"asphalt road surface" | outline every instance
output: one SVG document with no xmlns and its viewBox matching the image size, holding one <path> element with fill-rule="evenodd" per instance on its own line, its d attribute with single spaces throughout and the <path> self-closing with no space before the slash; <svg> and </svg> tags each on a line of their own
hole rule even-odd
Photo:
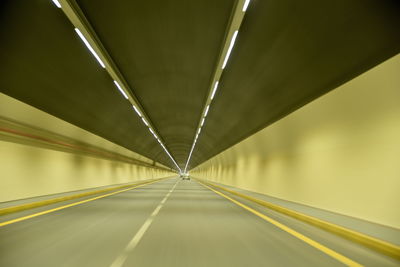
<svg viewBox="0 0 400 267">
<path fill-rule="evenodd" d="M 246 201 L 226 195 L 241 202 L 243 207 L 193 180 L 189 181 L 172 178 L 131 190 L 0 227 L 0 266 L 5 267 L 24 266 L 31 267 L 62 266 L 87 267 L 156 266 L 175 267 L 246 266 L 250 267 L 263 266 L 343 266 L 347 265 L 384 266 L 399 266 L 399 262 L 319 229 Z M 279 227 L 261 216 L 266 216 L 284 226 Z M 38 211 L 27 211 L 33 214 Z M 260 213 L 258 215 L 248 209 Z"/>
</svg>

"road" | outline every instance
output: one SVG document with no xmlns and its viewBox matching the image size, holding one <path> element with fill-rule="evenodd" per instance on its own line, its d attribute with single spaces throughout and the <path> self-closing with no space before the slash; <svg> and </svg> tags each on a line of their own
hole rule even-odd
<svg viewBox="0 0 400 267">
<path fill-rule="evenodd" d="M 398 266 L 399 262 L 296 220 L 248 202 L 238 199 L 245 207 L 264 215 L 289 229 L 283 229 L 193 180 L 183 181 L 177 178 L 172 178 L 131 190 L 0 227 L 0 266 L 11 267 L 17 266 L 42 267 L 48 266 L 105 267 L 138 266 L 192 267 L 209 266 L 231 267 L 238 266 L 342 266 L 348 265 L 385 266 Z"/>
</svg>

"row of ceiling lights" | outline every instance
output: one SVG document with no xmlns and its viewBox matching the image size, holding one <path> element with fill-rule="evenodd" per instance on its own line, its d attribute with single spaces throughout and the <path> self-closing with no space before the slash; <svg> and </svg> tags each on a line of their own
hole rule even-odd
<svg viewBox="0 0 400 267">
<path fill-rule="evenodd" d="M 185 174 L 187 171 L 188 165 L 190 161 L 191 157 L 199 136 L 206 119 L 206 117 L 209 111 L 211 102 L 213 100 L 219 84 L 219 79 L 221 76 L 222 72 L 223 71 L 219 72 L 219 76 L 215 82 L 209 99 L 206 103 L 206 107 L 202 116 L 191 148 L 184 170 Z M 233 48 L 238 34 L 238 29 L 240 25 L 240 23 L 239 23 L 236 30 L 234 31 L 230 41 L 229 46 L 225 55 L 221 68 L 221 71 L 225 69 L 227 63 Z M 244 11 L 245 13 L 250 2 L 250 0 L 245 0 L 242 6 L 242 12 L 241 16 L 243 19 Z M 215 76 L 218 76 L 216 72 Z"/>
<path fill-rule="evenodd" d="M 135 111 L 149 130 L 150 132 L 158 142 L 170 158 L 180 172 L 182 171 L 163 143 L 154 130 L 142 114 L 138 107 L 132 104 L 132 106 Z M 75 28 L 75 31 L 92 54 L 98 62 L 99 63 L 101 67 L 105 69 L 106 67 L 104 63 L 96 52 L 82 33 L 78 28 Z M 128 100 L 129 98 L 128 94 L 125 91 L 121 86 L 116 80 L 113 80 L 114 84 L 124 97 L 124 98 Z M 58 0 L 52 0 L 55 5 L 59 8 L 63 8 Z"/>
</svg>

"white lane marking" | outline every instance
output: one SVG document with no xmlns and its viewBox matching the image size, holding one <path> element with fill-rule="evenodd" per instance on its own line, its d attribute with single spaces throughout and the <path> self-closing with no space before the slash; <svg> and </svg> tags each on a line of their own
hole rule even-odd
<svg viewBox="0 0 400 267">
<path fill-rule="evenodd" d="M 110 266 L 111 267 L 122 267 L 125 262 L 127 258 L 129 253 L 134 250 L 136 246 L 137 246 L 141 239 L 152 223 L 155 217 L 159 212 L 170 195 L 177 185 L 179 181 L 179 179 L 155 209 L 150 216 L 144 223 L 135 235 L 130 241 L 124 250 L 114 261 Z"/>
<path fill-rule="evenodd" d="M 148 218 L 136 234 L 126 247 L 124 251 L 126 252 L 130 251 L 134 249 L 149 227 L 153 220 L 153 216 L 149 218 Z"/>
<path fill-rule="evenodd" d="M 156 209 L 155 209 L 151 215 L 151 217 L 155 217 L 158 213 L 161 208 L 162 208 L 163 204 L 159 204 Z"/>
<path fill-rule="evenodd" d="M 121 253 L 123 254 L 120 254 L 117 258 L 112 264 L 110 267 L 119 267 L 123 265 L 127 257 L 127 254 L 125 253 Z"/>
</svg>

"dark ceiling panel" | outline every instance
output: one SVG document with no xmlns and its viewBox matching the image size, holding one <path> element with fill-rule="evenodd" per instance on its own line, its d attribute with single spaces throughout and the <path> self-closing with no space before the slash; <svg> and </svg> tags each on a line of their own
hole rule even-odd
<svg viewBox="0 0 400 267">
<path fill-rule="evenodd" d="M 235 0 L 204 0 L 198 1 L 176 0 L 139 1 L 79 0 L 77 2 L 98 35 L 103 44 L 128 82 L 169 149 L 179 163 L 183 168 L 189 153 L 201 113 L 210 85 L 211 80 L 223 43 L 226 30 Z"/>
<path fill-rule="evenodd" d="M 172 163 L 165 153 L 133 111 L 131 107 L 114 86 L 110 77 L 99 65 L 75 33 L 72 25 L 61 10 L 55 7 L 50 0 L 14 0 L 1 2 L 0 52 L 0 91 L 87 130 L 136 152 L 172 167 Z"/>
<path fill-rule="evenodd" d="M 295 1 L 291 0 L 252 0 L 244 19 L 231 57 L 220 81 L 220 85 L 192 158 L 191 168 L 197 165 L 372 67 L 400 52 L 400 10 L 398 1 L 380 0 Z M 79 4 L 105 47 L 121 71 L 173 155 L 181 166 L 185 164 L 222 46 L 235 0 L 161 1 L 140 1 L 78 0 Z M 170 166 L 173 164 L 114 86 L 110 77 L 99 65 L 75 34 L 72 26 L 61 10 L 57 9 L 50 0 L 1 0 L 0 26 L 0 90 L 5 93 L 143 155 Z"/>
<path fill-rule="evenodd" d="M 220 85 L 192 158 L 190 168 L 192 168 L 309 102 L 390 57 L 400 52 L 400 16 L 399 1 L 346 0 L 334 1 L 321 1 L 309 0 L 301 1 L 283 0 L 275 1 L 253 0 L 250 5 L 238 35 L 237 41 L 229 62 L 220 81 Z"/>
</svg>

